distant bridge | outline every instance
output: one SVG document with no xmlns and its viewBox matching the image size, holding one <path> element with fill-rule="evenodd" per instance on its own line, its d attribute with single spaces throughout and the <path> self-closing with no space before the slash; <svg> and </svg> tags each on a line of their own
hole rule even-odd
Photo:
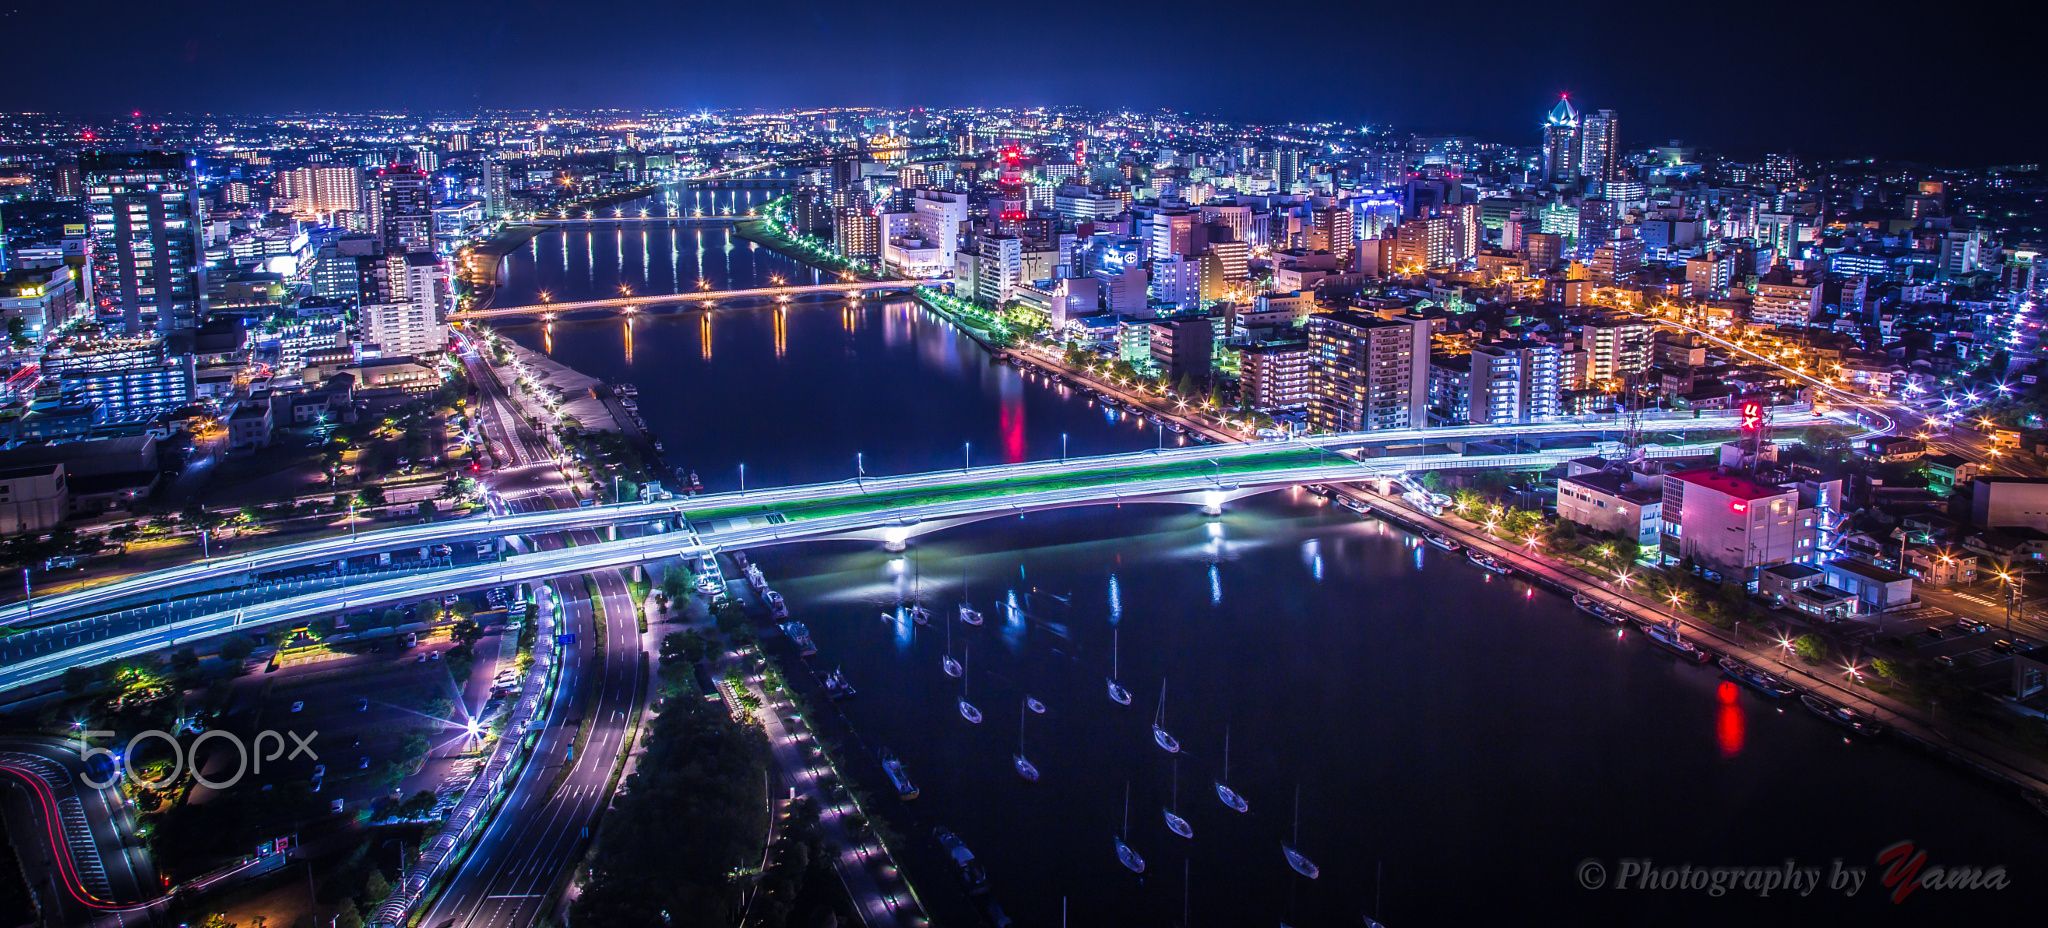
<svg viewBox="0 0 2048 928">
<path fill-rule="evenodd" d="M 517 224 L 550 226 L 652 224 L 732 223 L 748 219 L 750 215 L 730 214 L 703 214 L 699 215 L 616 215 L 604 216 L 594 215 L 575 218 L 545 218 L 522 220 Z"/>
<path fill-rule="evenodd" d="M 638 295 L 592 300 L 530 304 L 484 309 L 460 310 L 449 314 L 449 321 L 462 321 L 534 316 L 550 321 L 564 314 L 596 310 L 617 310 L 628 313 L 651 307 L 684 304 L 710 305 L 723 301 L 770 299 L 781 301 L 812 294 L 861 294 L 873 292 L 905 291 L 921 286 L 947 286 L 954 282 L 949 279 L 938 278 L 921 280 L 850 281 L 818 284 L 791 285 L 653 295 Z"/>
</svg>

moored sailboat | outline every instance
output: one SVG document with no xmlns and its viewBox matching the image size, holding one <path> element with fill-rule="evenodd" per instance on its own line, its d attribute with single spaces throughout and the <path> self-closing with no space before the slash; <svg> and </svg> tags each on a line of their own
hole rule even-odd
<svg viewBox="0 0 2048 928">
<path fill-rule="evenodd" d="M 1170 831 L 1182 838 L 1192 840 L 1193 832 L 1191 824 L 1177 813 L 1178 762 L 1176 757 L 1173 767 L 1172 788 L 1169 805 L 1163 810 L 1165 823 Z"/>
<path fill-rule="evenodd" d="M 1040 778 L 1040 773 L 1038 769 L 1025 753 L 1025 722 L 1028 718 L 1028 713 L 1020 710 L 1019 745 L 1017 751 L 1013 756 L 1013 765 L 1018 774 L 1028 782 L 1037 782 Z"/>
<path fill-rule="evenodd" d="M 1121 864 L 1133 873 L 1141 874 L 1145 871 L 1146 865 L 1144 858 L 1135 850 L 1129 846 L 1126 839 L 1128 834 L 1128 812 L 1130 788 L 1127 782 L 1124 804 L 1122 832 L 1114 838 L 1116 854 Z"/>
<path fill-rule="evenodd" d="M 1108 697 L 1114 702 L 1128 707 L 1132 701 L 1132 696 L 1128 690 L 1119 683 L 1117 679 L 1119 667 L 1119 632 L 1113 629 L 1112 660 L 1112 673 L 1106 680 Z"/>
<path fill-rule="evenodd" d="M 1293 836 L 1290 843 L 1282 845 L 1283 855 L 1290 867 L 1304 877 L 1313 880 L 1319 878 L 1320 871 L 1317 865 L 1297 849 L 1299 842 L 1299 812 L 1300 790 L 1297 785 L 1294 810 Z"/>
<path fill-rule="evenodd" d="M 958 700 L 958 708 L 962 717 L 971 724 L 980 724 L 983 719 L 982 713 L 968 699 L 968 682 L 965 671 L 968 654 L 964 648 L 962 660 L 963 665 L 961 677 L 963 686 L 961 695 Z"/>
<path fill-rule="evenodd" d="M 1169 753 L 1178 754 L 1181 748 L 1180 743 L 1164 728 L 1164 709 L 1166 697 L 1166 682 L 1162 680 L 1160 699 L 1152 727 L 1153 739 L 1158 746 Z"/>
<path fill-rule="evenodd" d="M 1223 771 L 1221 777 L 1213 783 L 1216 795 L 1225 806 L 1239 813 L 1248 813 L 1248 802 L 1227 784 L 1229 767 L 1230 732 L 1227 726 L 1223 756 Z"/>
</svg>

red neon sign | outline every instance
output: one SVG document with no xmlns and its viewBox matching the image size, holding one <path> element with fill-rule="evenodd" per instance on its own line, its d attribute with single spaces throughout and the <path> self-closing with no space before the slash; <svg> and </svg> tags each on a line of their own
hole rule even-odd
<svg viewBox="0 0 2048 928">
<path fill-rule="evenodd" d="M 1763 427 L 1763 403 L 1759 400 L 1751 399 L 1742 401 L 1739 407 L 1740 425 L 1741 431 L 1748 433 L 1758 432 Z"/>
</svg>

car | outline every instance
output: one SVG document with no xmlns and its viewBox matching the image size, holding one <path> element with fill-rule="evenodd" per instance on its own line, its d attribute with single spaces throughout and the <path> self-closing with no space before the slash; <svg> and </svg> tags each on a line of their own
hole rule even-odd
<svg viewBox="0 0 2048 928">
<path fill-rule="evenodd" d="M 428 655 L 425 653 L 421 653 L 416 656 L 416 663 L 425 663 L 428 659 Z"/>
<path fill-rule="evenodd" d="M 1930 626 L 1923 630 L 1922 634 L 1930 638 L 1937 640 L 1941 640 L 1945 635 L 1939 627 Z"/>
<path fill-rule="evenodd" d="M 327 769 L 324 763 L 315 765 L 313 772 L 313 776 L 316 780 L 324 777 Z"/>
<path fill-rule="evenodd" d="M 302 712 L 305 707 L 304 701 L 295 701 L 291 704 L 290 711 L 291 713 L 296 714 Z"/>
<path fill-rule="evenodd" d="M 356 711 L 361 712 L 367 711 L 369 704 L 367 697 L 359 697 L 357 701 Z"/>
<path fill-rule="evenodd" d="M 2014 646 L 2011 641 L 2004 639 L 1998 639 L 1993 642 L 1991 646 L 1993 650 L 2003 653 L 2010 653 L 2014 650 Z"/>
<path fill-rule="evenodd" d="M 321 778 L 316 777 L 310 782 L 310 791 L 314 793 L 318 793 L 322 790 L 323 782 Z"/>
<path fill-rule="evenodd" d="M 441 658 L 441 652 L 437 651 L 427 653 L 427 658 L 432 661 L 439 661 Z"/>
<path fill-rule="evenodd" d="M 1957 663 L 1955 659 L 1952 655 L 1941 655 L 1935 658 L 1935 662 L 1942 666 L 1951 668 L 1955 667 Z"/>
<path fill-rule="evenodd" d="M 1980 620 L 1964 618 L 1957 621 L 1957 626 L 1969 632 L 1976 633 L 1981 633 L 1989 630 L 1989 624 Z"/>
<path fill-rule="evenodd" d="M 367 770 L 370 764 L 370 758 L 364 754 L 363 756 L 359 756 L 358 769 L 361 770 Z"/>
</svg>

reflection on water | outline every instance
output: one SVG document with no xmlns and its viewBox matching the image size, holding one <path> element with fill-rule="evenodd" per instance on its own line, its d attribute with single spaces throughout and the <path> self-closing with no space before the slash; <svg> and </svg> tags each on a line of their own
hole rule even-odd
<svg viewBox="0 0 2048 928">
<path fill-rule="evenodd" d="M 1355 925 L 1373 909 L 1375 873 L 1384 873 L 1379 915 L 1391 925 L 1500 923 L 1537 911 L 1587 913 L 1593 922 L 1683 924 L 1667 897 L 1587 896 L 1571 868 L 1590 855 L 1780 864 L 1784 858 L 1873 862 L 1876 850 L 1907 834 L 1966 858 L 2016 863 L 2034 875 L 2027 898 L 2040 901 L 2039 820 L 2015 800 L 1928 758 L 1889 745 L 1846 744 L 1824 723 L 1726 683 L 1714 671 L 1678 664 L 1633 636 L 1618 640 L 1554 595 L 1486 573 L 1399 530 L 1289 491 L 1239 502 L 1215 520 L 1188 506 L 1099 507 L 1001 519 L 918 539 L 907 556 L 855 544 L 812 544 L 752 552 L 818 642 L 812 669 L 843 668 L 862 692 L 820 720 L 821 731 L 857 759 L 852 773 L 919 855 L 934 825 L 954 829 L 986 863 L 1003 907 L 1022 924 L 1058 925 L 1060 898 L 1071 899 L 1075 924 L 1173 925 L 1187 897 L 1200 925 Z M 970 726 L 956 712 L 959 683 L 940 670 L 956 605 L 965 598 L 988 615 L 987 626 L 951 626 L 953 649 L 971 652 L 971 692 L 987 720 Z M 886 746 L 905 759 L 924 794 L 908 805 L 888 794 L 872 757 Z M 1771 899 L 1756 912 L 1735 901 L 1728 910 L 1769 923 L 1833 914 L 1832 902 Z M 1121 869 L 1112 853 L 1127 781 L 1131 789 L 1130 843 L 1152 864 L 1142 880 Z M 1289 807 L 1300 788 L 1299 846 L 1322 867 L 1320 881 L 1295 877 L 1278 850 L 1296 831 Z M 1229 783 L 1250 802 L 1250 814 L 1232 812 L 1216 798 L 1225 728 L 1232 730 Z M 1167 716 L 1183 751 L 1169 756 L 1149 735 L 1160 692 L 1171 679 Z M 1119 631 L 1118 679 L 1138 697 L 1126 708 L 1107 699 L 1112 627 Z M 1023 723 L 1041 779 L 1027 784 L 1011 764 Z M 932 608 L 933 626 L 918 629 L 897 611 L 915 599 Z M 1192 825 L 1193 841 L 1171 834 L 1162 816 L 1170 805 Z M 1981 915 L 2012 899 L 1943 900 Z M 1043 717 L 1015 711 L 1027 694 L 1048 706 Z M 1856 915 L 1882 921 L 1891 914 L 1869 898 Z"/>
</svg>

